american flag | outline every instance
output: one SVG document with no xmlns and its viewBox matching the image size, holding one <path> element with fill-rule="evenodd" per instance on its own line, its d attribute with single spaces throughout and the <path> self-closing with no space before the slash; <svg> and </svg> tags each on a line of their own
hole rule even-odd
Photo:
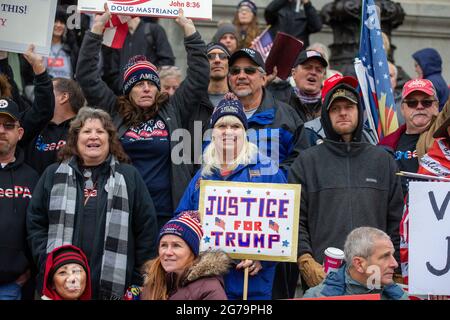
<svg viewBox="0 0 450 320">
<path fill-rule="evenodd" d="M 268 56 L 273 45 L 273 40 L 269 32 L 268 33 L 269 27 L 267 27 L 258 37 L 254 39 L 254 41 L 252 45 L 252 48 L 260 53 L 264 61 L 265 62 Z"/>
<path fill-rule="evenodd" d="M 371 126 L 377 133 L 379 139 L 395 131 L 398 127 L 398 122 L 393 92 L 390 82 L 388 63 L 385 50 L 383 44 L 381 27 L 376 5 L 373 0 L 362 0 L 362 22 L 359 55 L 360 63 L 355 63 L 355 67 L 363 96 L 364 102 Z"/>
<path fill-rule="evenodd" d="M 215 225 L 223 229 L 224 231 L 225 229 L 225 221 L 217 217 L 215 219 Z"/>
<path fill-rule="evenodd" d="M 271 220 L 269 220 L 269 228 L 277 232 L 278 234 L 279 232 L 279 226 L 275 221 Z"/>
</svg>

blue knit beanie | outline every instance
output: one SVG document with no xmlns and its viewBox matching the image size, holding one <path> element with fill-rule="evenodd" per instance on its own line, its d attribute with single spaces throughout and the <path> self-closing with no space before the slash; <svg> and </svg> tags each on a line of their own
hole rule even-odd
<svg viewBox="0 0 450 320">
<path fill-rule="evenodd" d="M 243 109 L 243 104 L 238 100 L 234 100 L 224 99 L 219 102 L 219 104 L 214 110 L 210 120 L 210 127 L 213 128 L 217 121 L 222 117 L 227 115 L 231 115 L 237 117 L 242 123 L 247 131 L 248 127 L 247 117 Z"/>
<path fill-rule="evenodd" d="M 203 236 L 203 231 L 202 226 L 200 223 L 199 215 L 198 211 L 184 211 L 169 221 L 161 228 L 158 239 L 158 246 L 161 239 L 164 235 L 170 234 L 178 236 L 184 240 L 188 245 L 196 257 L 198 256 L 200 247 L 200 242 Z"/>
<path fill-rule="evenodd" d="M 160 91 L 160 80 L 159 76 L 157 72 L 157 68 L 151 63 L 142 55 L 136 55 L 138 56 L 131 57 L 128 62 L 124 69 L 125 69 L 123 81 L 123 91 L 124 95 L 128 95 L 136 83 L 146 80 L 153 82 Z"/>
</svg>

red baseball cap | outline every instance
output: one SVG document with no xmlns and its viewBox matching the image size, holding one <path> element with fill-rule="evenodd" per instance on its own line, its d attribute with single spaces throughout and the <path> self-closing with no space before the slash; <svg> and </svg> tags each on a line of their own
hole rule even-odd
<svg viewBox="0 0 450 320">
<path fill-rule="evenodd" d="M 402 92 L 402 99 L 404 99 L 410 94 L 415 91 L 417 91 L 425 93 L 425 94 L 433 96 L 437 98 L 436 90 L 435 89 L 431 81 L 426 79 L 414 79 L 406 82 L 403 87 Z"/>
<path fill-rule="evenodd" d="M 330 90 L 339 84 L 344 83 L 349 85 L 355 89 L 358 87 L 358 80 L 355 78 L 351 76 L 344 76 L 337 74 L 336 74 L 331 77 L 325 80 L 322 90 L 321 94 L 322 96 L 322 103 L 324 103 L 324 101 L 325 97 Z"/>
</svg>

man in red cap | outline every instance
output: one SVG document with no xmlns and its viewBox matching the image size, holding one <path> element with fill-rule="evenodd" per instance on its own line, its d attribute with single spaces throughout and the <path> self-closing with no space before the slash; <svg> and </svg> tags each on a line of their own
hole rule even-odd
<svg viewBox="0 0 450 320">
<path fill-rule="evenodd" d="M 349 77 L 335 77 L 325 86 L 321 117 L 321 122 L 326 136 L 321 143 L 304 151 L 293 163 L 288 174 L 289 183 L 300 183 L 302 187 L 300 214 L 298 254 L 298 266 L 305 284 L 309 287 L 317 286 L 325 276 L 322 264 L 325 250 L 329 247 L 344 248 L 345 237 L 355 228 L 365 226 L 377 228 L 387 233 L 398 250 L 399 242 L 399 223 L 402 215 L 403 205 L 400 180 L 396 175 L 397 167 L 393 158 L 380 148 L 362 141 L 363 121 L 363 112 L 361 100 L 355 88 L 356 79 Z"/>
<path fill-rule="evenodd" d="M 405 120 L 405 124 L 399 127 L 399 129 L 382 139 L 379 144 L 385 147 L 391 152 L 395 154 L 395 159 L 400 171 L 417 172 L 419 166 L 418 161 L 427 151 L 429 147 L 433 144 L 433 134 L 450 114 L 448 103 L 440 113 L 438 111 L 439 103 L 435 89 L 431 81 L 424 79 L 413 79 L 405 83 L 402 91 L 401 112 Z M 406 179 L 404 179 L 402 184 L 404 195 L 407 192 Z"/>
</svg>

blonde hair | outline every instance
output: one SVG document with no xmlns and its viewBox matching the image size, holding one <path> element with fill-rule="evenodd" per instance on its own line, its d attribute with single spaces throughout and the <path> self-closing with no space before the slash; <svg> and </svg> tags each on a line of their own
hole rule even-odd
<svg viewBox="0 0 450 320">
<path fill-rule="evenodd" d="M 230 163 L 228 163 L 228 169 L 234 170 L 239 164 L 245 165 L 250 164 L 256 158 L 258 151 L 258 147 L 254 144 L 248 141 L 245 130 L 243 130 L 243 144 L 242 148 L 240 152 L 234 160 Z M 211 142 L 206 148 L 203 154 L 203 164 L 201 174 L 204 177 L 208 176 L 213 174 L 213 170 L 220 170 L 222 162 L 220 159 L 213 140 Z M 215 124 L 215 126 L 222 124 L 231 124 L 238 123 L 242 125 L 241 121 L 237 117 L 230 115 L 219 118 Z"/>
</svg>

